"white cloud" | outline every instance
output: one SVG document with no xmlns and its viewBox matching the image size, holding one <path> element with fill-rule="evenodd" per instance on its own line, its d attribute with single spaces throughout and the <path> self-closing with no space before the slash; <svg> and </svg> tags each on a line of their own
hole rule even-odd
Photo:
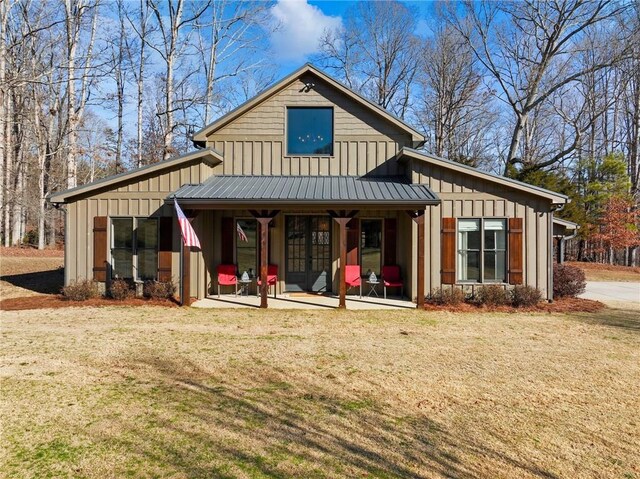
<svg viewBox="0 0 640 479">
<path fill-rule="evenodd" d="M 271 36 L 271 47 L 280 59 L 286 61 L 305 61 L 307 56 L 318 51 L 319 39 L 325 30 L 339 28 L 342 23 L 341 17 L 337 17 L 325 15 L 320 8 L 309 4 L 304 0 L 279 0 L 271 9 L 271 15 L 277 27 Z"/>
</svg>

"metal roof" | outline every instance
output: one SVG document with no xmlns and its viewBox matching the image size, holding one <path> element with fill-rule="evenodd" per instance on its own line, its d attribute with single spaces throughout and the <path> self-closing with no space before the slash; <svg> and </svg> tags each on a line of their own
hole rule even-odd
<svg viewBox="0 0 640 479">
<path fill-rule="evenodd" d="M 214 176 L 201 184 L 183 186 L 175 192 L 175 197 L 182 203 L 210 203 L 223 205 L 245 203 L 254 204 L 258 209 L 262 205 L 280 205 L 284 204 L 295 205 L 319 204 L 370 205 L 390 206 L 439 204 L 440 200 L 428 186 L 408 183 L 407 178 L 401 177 L 312 176 Z"/>
</svg>

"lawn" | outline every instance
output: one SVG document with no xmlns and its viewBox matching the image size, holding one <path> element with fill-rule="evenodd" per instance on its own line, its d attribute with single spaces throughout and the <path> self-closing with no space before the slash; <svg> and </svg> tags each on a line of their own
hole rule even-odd
<svg viewBox="0 0 640 479">
<path fill-rule="evenodd" d="M 2 438 L 0 476 L 15 478 L 71 477 L 88 478 L 135 477 L 197 478 L 382 477 L 599 477 L 640 478 L 640 320 L 636 311 L 606 309 L 599 313 L 566 315 L 462 314 L 410 311 L 386 312 L 221 310 L 107 307 L 2 312 L 1 396 Z"/>
<path fill-rule="evenodd" d="M 634 267 L 583 262 L 567 262 L 566 264 L 578 267 L 584 271 L 587 281 L 624 282 L 640 282 L 640 267 Z"/>
</svg>

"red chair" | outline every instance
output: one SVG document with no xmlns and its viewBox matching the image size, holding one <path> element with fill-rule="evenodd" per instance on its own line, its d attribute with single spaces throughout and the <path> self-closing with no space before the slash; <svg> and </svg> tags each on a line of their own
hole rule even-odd
<svg viewBox="0 0 640 479">
<path fill-rule="evenodd" d="M 218 296 L 220 298 L 220 286 L 235 286 L 235 294 L 237 297 L 238 287 L 238 282 L 236 274 L 236 265 L 220 264 L 217 268 Z"/>
<path fill-rule="evenodd" d="M 278 271 L 278 265 L 268 265 L 267 272 L 267 287 L 274 286 L 274 298 L 276 298 L 277 291 Z M 260 296 L 260 292 L 261 280 L 259 275 L 257 280 L 257 284 L 258 288 L 257 295 Z"/>
<path fill-rule="evenodd" d="M 359 286 L 360 298 L 362 298 L 362 292 L 361 269 L 359 265 L 345 265 L 345 282 L 348 289 L 354 287 Z"/>
<path fill-rule="evenodd" d="M 400 267 L 396 265 L 390 265 L 388 266 L 383 266 L 382 271 L 382 276 L 384 291 L 384 297 L 386 300 L 386 287 L 401 287 L 401 298 L 403 295 L 403 284 L 402 279 L 400 273 Z"/>
</svg>

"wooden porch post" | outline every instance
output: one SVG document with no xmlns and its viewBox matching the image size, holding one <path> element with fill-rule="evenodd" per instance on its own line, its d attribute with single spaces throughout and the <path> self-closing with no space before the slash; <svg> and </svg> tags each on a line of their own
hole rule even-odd
<svg viewBox="0 0 640 479">
<path fill-rule="evenodd" d="M 424 281 L 424 270 L 425 260 L 424 256 L 425 244 L 425 235 L 424 237 L 425 221 L 424 210 L 419 210 L 415 211 L 406 211 L 416 224 L 418 229 L 417 240 L 417 269 L 418 267 L 417 276 L 417 294 L 416 309 L 424 309 L 425 290 Z"/>
<path fill-rule="evenodd" d="M 261 299 L 260 308 L 268 308 L 268 254 L 269 250 L 268 241 L 268 232 L 269 224 L 274 217 L 280 212 L 278 211 L 265 211 L 259 212 L 251 209 L 251 214 L 253 215 L 260 225 L 260 280 L 261 284 L 260 289 L 260 293 Z"/>
<path fill-rule="evenodd" d="M 339 236 L 340 258 L 339 283 L 339 303 L 338 308 L 342 309 L 346 309 L 346 268 L 345 268 L 347 261 L 347 231 L 346 224 L 358 213 L 355 210 L 348 213 L 348 214 L 344 211 L 338 213 L 330 209 L 329 214 L 339 225 Z"/>
</svg>

